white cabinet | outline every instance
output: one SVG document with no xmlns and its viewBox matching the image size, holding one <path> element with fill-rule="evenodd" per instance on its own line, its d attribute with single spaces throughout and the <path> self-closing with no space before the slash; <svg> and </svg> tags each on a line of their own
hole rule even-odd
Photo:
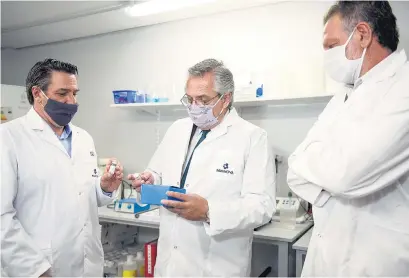
<svg viewBox="0 0 409 278">
<path fill-rule="evenodd" d="M 1 122 L 3 123 L 25 115 L 29 110 L 31 106 L 28 101 L 25 90 L 25 87 L 19 86 L 1 84 L 1 118 L 2 118 Z"/>
</svg>

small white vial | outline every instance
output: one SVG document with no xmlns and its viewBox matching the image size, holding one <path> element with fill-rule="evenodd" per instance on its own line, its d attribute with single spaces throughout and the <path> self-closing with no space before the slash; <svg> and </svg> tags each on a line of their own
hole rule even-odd
<svg viewBox="0 0 409 278">
<path fill-rule="evenodd" d="M 109 172 L 112 176 L 115 172 L 116 167 L 117 165 L 117 163 L 114 159 L 111 163 L 109 170 Z"/>
</svg>

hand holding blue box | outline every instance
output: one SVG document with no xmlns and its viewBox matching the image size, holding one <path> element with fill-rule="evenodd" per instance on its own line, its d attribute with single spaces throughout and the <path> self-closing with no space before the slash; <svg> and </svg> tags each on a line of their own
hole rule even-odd
<svg viewBox="0 0 409 278">
<path fill-rule="evenodd" d="M 182 194 L 186 194 L 186 189 L 180 188 L 179 187 L 160 185 L 142 184 L 141 189 L 141 203 L 143 204 L 158 205 L 162 205 L 161 201 L 164 200 L 181 201 L 181 200 L 171 197 L 166 194 L 169 191 L 177 192 Z"/>
</svg>

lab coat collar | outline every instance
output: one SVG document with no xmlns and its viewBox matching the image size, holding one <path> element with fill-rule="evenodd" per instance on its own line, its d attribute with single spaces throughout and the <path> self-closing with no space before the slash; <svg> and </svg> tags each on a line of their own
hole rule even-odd
<svg viewBox="0 0 409 278">
<path fill-rule="evenodd" d="M 33 130 L 37 130 L 42 132 L 42 135 L 44 139 L 68 155 L 68 154 L 64 147 L 59 140 L 58 136 L 55 133 L 45 120 L 41 118 L 41 116 L 35 111 L 33 107 L 32 107 L 26 115 L 26 119 L 28 124 Z M 77 133 L 75 126 L 70 123 L 71 124 L 67 125 L 67 129 L 71 131 L 73 134 Z"/>
<path fill-rule="evenodd" d="M 376 83 L 382 81 L 387 78 L 393 76 L 398 70 L 402 66 L 407 62 L 407 57 L 404 49 L 400 51 L 396 51 L 391 54 L 379 63 L 364 75 L 355 82 L 355 88 L 364 82 L 372 82 Z"/>
<path fill-rule="evenodd" d="M 44 130 L 44 126 L 47 124 L 34 109 L 32 106 L 31 108 L 27 114 L 26 115 L 27 122 L 32 129 L 35 130 L 39 130 L 43 131 Z"/>
<path fill-rule="evenodd" d="M 227 133 L 228 132 L 228 128 L 234 124 L 234 123 L 239 117 L 235 108 L 232 108 L 224 117 L 222 121 L 215 127 L 211 130 L 211 131 L 207 136 L 205 142 L 209 142 Z"/>
</svg>

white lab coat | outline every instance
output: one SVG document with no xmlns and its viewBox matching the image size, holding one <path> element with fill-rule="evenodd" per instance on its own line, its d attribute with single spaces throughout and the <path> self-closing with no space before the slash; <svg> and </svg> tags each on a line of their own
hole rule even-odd
<svg viewBox="0 0 409 278">
<path fill-rule="evenodd" d="M 25 116 L 0 126 L 0 132 L 2 149 L 1 158 L 1 257 L 2 267 L 9 276 L 37 277 L 51 267 L 53 276 L 103 276 L 103 254 L 101 242 L 101 228 L 99 224 L 97 207 L 108 203 L 112 200 L 102 193 L 98 176 L 95 171 L 97 167 L 97 158 L 92 138 L 87 132 L 71 124 L 72 134 L 72 159 L 67 153 L 65 149 L 50 127 L 40 117 L 32 108 Z"/>
<path fill-rule="evenodd" d="M 404 51 L 391 55 L 358 80 L 347 101 L 344 103 L 345 95 L 335 95 L 309 133 L 304 141 L 289 158 L 288 182 L 291 189 L 298 195 L 313 204 L 313 211 L 315 224 L 303 271 L 303 276 L 409 276 L 409 79 L 409 65 Z"/>
<path fill-rule="evenodd" d="M 209 204 L 210 224 L 199 221 L 188 221 L 161 207 L 160 233 L 155 271 L 155 276 L 220 276 L 231 277 L 248 276 L 250 272 L 252 239 L 254 228 L 270 220 L 275 211 L 275 171 L 273 158 L 266 132 L 260 128 L 240 118 L 234 108 L 217 127 L 211 130 L 207 137 L 195 150 L 186 181 L 185 186 L 187 193 L 195 193 L 207 199 Z M 169 129 L 150 162 L 149 169 L 155 176 L 155 183 L 177 186 L 181 179 L 183 165 L 188 148 L 193 123 L 187 118 L 175 122 Z M 229 172 L 219 172 L 227 162 Z"/>
</svg>

